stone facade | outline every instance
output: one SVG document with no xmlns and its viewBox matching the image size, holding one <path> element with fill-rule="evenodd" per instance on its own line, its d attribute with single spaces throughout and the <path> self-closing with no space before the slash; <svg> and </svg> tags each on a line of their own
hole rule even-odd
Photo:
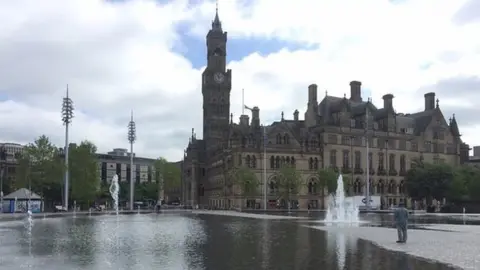
<svg viewBox="0 0 480 270">
<path fill-rule="evenodd" d="M 203 139 L 197 139 L 193 130 L 183 161 L 182 196 L 185 204 L 212 206 L 222 208 L 253 206 L 263 208 L 263 188 L 266 181 L 268 208 L 278 207 L 278 198 L 274 185 L 279 168 L 285 163 L 292 164 L 301 173 L 304 184 L 295 200 L 300 208 L 306 208 L 309 203 L 315 208 L 322 208 L 325 204 L 324 193 L 314 184 L 319 168 L 330 168 L 349 176 L 348 195 L 365 195 L 367 164 L 370 177 L 370 194 L 381 195 L 383 205 L 395 205 L 406 201 L 404 177 L 414 159 L 422 159 L 429 162 L 457 165 L 468 160 L 468 145 L 462 142 L 455 116 L 446 121 L 433 92 L 424 95 L 424 111 L 403 114 L 396 112 L 392 94 L 383 95 L 383 106 L 376 106 L 369 100 L 364 100 L 361 95 L 361 81 L 350 82 L 350 97 L 336 97 L 325 94 L 320 103 L 317 96 L 317 85 L 311 84 L 307 90 L 307 108 L 304 119 L 300 121 L 298 109 L 293 112 L 293 117 L 287 120 L 281 112 L 281 119 L 268 126 L 260 126 L 260 109 L 256 107 L 251 108 L 251 117 L 241 114 L 239 123 L 234 123 L 229 110 L 232 70 L 225 70 L 227 33 L 223 31 L 217 13 L 207 36 L 207 66 L 202 76 L 203 110 L 204 114 Z M 246 199 L 242 197 L 237 188 L 227 178 L 237 166 L 246 166 L 254 171 L 261 183 L 258 197 Z"/>
</svg>

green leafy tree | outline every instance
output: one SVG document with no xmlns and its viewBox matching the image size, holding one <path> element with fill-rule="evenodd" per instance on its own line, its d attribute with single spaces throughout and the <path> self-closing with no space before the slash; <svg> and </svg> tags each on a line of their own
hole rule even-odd
<svg viewBox="0 0 480 270">
<path fill-rule="evenodd" d="M 339 173 L 330 168 L 322 168 L 324 169 L 319 169 L 317 172 L 317 184 L 319 185 L 322 197 L 323 198 L 328 194 L 332 194 L 336 192 L 338 184 L 337 182 L 339 175 Z M 344 190 L 347 194 L 349 188 L 350 178 L 347 176 L 343 175 Z M 324 200 L 322 200 L 322 209 L 324 206 Z M 325 189 L 327 190 L 327 194 L 325 194 Z"/>
<path fill-rule="evenodd" d="M 288 202 L 290 202 L 293 196 L 297 195 L 301 186 L 303 183 L 301 176 L 297 170 L 293 166 L 284 165 L 280 170 L 278 174 L 277 181 L 279 192 L 280 197 Z"/>
<path fill-rule="evenodd" d="M 248 168 L 242 166 L 232 170 L 231 175 L 233 182 L 240 189 L 241 195 L 247 198 L 255 196 L 258 194 L 258 188 L 260 183 L 254 172 Z"/>
<path fill-rule="evenodd" d="M 161 192 L 168 190 L 179 188 L 181 184 L 181 172 L 180 168 L 173 163 L 168 162 L 165 158 L 160 157 L 154 162 L 155 172 L 155 179 L 157 183 L 157 197 L 160 198 Z"/>
<path fill-rule="evenodd" d="M 318 183 L 323 191 L 326 187 L 328 194 L 330 194 L 335 193 L 337 189 L 339 173 L 335 172 L 333 169 L 325 168 L 324 169 L 320 169 L 317 171 Z M 347 192 L 349 187 L 350 178 L 348 176 L 342 175 L 343 179 L 344 187 L 345 192 Z"/>
<path fill-rule="evenodd" d="M 457 185 L 457 183 L 452 183 L 454 180 L 454 169 L 446 164 L 435 164 L 425 163 L 421 161 L 416 161 L 411 169 L 407 172 L 406 181 L 406 189 L 410 197 L 417 200 L 425 198 L 427 199 L 427 203 L 430 204 L 433 199 L 440 200 L 449 196 L 451 185 Z"/>
<path fill-rule="evenodd" d="M 120 187 L 119 194 L 119 203 L 121 202 L 122 204 L 129 201 L 130 193 L 130 185 L 129 180 L 130 182 L 129 178 L 127 181 L 120 181 L 119 184 L 119 189 Z M 108 189 L 109 187 L 110 183 L 109 185 L 108 183 Z"/>
<path fill-rule="evenodd" d="M 81 204 L 88 204 L 95 200 L 100 189 L 100 176 L 98 170 L 98 160 L 96 154 L 97 149 L 95 145 L 88 141 L 83 141 L 80 145 L 70 148 L 69 165 L 71 188 L 71 199 L 76 201 Z"/>
<path fill-rule="evenodd" d="M 150 200 L 157 200 L 158 196 L 158 184 L 153 182 L 144 182 L 135 186 L 135 198 L 137 198 L 137 200 L 143 200 L 141 201 Z"/>
<path fill-rule="evenodd" d="M 102 202 L 108 200 L 110 200 L 111 196 L 110 192 L 109 191 L 110 184 L 106 182 L 101 182 L 100 187 L 100 188 L 97 193 L 97 199 L 101 200 Z"/>
<path fill-rule="evenodd" d="M 480 200 L 480 169 L 470 166 L 461 166 L 454 169 L 454 178 L 450 186 L 449 190 L 448 199 L 451 200 Z"/>
<path fill-rule="evenodd" d="M 62 201 L 62 189 L 64 165 L 59 149 L 55 147 L 45 135 L 42 135 L 32 143 L 28 144 L 23 150 L 22 154 L 18 155 L 17 158 L 19 165 L 16 171 L 16 188 L 24 187 L 29 189 L 30 185 L 32 191 L 39 194 L 44 197 L 47 203 L 57 203 Z"/>
</svg>

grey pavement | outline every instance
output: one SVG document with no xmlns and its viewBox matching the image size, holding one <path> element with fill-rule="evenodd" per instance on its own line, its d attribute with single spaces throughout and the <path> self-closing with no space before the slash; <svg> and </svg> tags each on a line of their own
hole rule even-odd
<svg viewBox="0 0 480 270">
<path fill-rule="evenodd" d="M 342 227 L 341 226 L 306 226 L 312 228 L 322 230 L 334 233 L 340 233 L 351 236 L 370 241 L 376 245 L 389 250 L 405 253 L 414 256 L 434 261 L 436 261 L 463 269 L 480 269 L 480 232 L 480 228 L 473 226 L 469 226 L 462 229 L 463 225 L 427 226 L 431 229 L 452 230 L 452 232 L 446 231 L 422 230 L 408 230 L 408 241 L 405 245 L 396 243 L 397 237 L 397 232 L 395 228 L 373 227 L 360 227 L 346 226 Z"/>
</svg>

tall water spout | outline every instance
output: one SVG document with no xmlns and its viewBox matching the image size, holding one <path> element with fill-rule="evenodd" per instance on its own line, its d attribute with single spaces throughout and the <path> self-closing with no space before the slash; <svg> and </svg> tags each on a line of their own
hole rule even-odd
<svg viewBox="0 0 480 270">
<path fill-rule="evenodd" d="M 111 184 L 109 189 L 111 196 L 113 200 L 113 206 L 116 214 L 117 216 L 119 212 L 118 205 L 118 199 L 119 195 L 120 187 L 119 188 L 118 178 L 117 174 L 115 174 L 112 179 Z"/>
<path fill-rule="evenodd" d="M 334 196 L 332 196 L 328 204 L 328 206 L 325 220 L 323 221 L 330 223 L 359 223 L 359 212 L 358 208 L 351 199 L 345 198 L 343 176 L 339 175 L 337 182 L 337 188 Z"/>
</svg>

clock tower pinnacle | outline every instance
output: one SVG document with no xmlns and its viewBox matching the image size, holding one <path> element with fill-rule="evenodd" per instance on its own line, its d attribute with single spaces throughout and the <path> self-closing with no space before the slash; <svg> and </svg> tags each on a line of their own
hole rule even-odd
<svg viewBox="0 0 480 270">
<path fill-rule="evenodd" d="M 205 141 L 207 153 L 226 146 L 228 136 L 230 107 L 231 75 L 231 70 L 226 69 L 226 55 L 227 32 L 223 31 L 218 11 L 218 3 L 215 16 L 210 29 L 206 37 L 207 57 L 207 65 L 202 75 L 203 114 L 203 137 Z"/>
</svg>

